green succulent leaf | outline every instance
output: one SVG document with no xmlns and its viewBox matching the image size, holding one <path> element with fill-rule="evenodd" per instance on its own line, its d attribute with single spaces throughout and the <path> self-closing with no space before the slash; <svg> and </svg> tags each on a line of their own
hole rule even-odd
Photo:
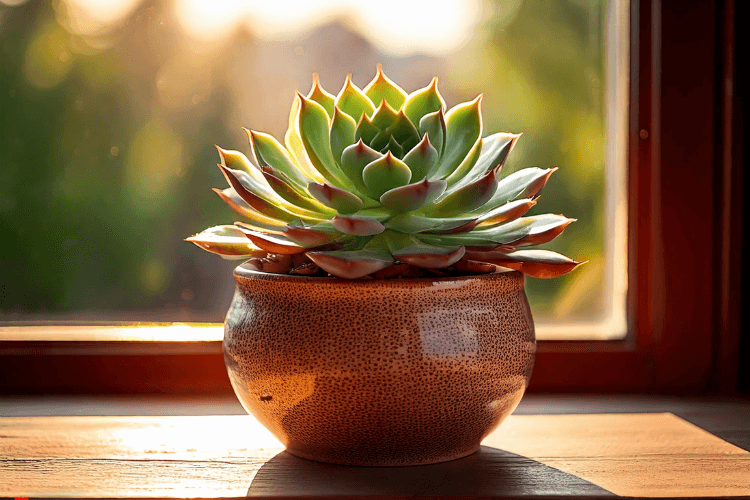
<svg viewBox="0 0 750 500">
<path fill-rule="evenodd" d="M 509 154 L 522 134 L 496 133 L 483 139 L 480 155 L 473 168 L 460 179 L 459 179 L 450 187 L 453 189 L 461 187 L 486 174 L 490 170 L 498 167 L 502 168 Z"/>
<path fill-rule="evenodd" d="M 237 221 L 234 223 L 238 226 L 241 225 L 243 229 L 247 229 L 255 231 L 261 233 L 275 235 L 284 235 L 287 228 L 286 224 L 280 228 L 269 228 L 264 224 L 259 224 L 254 221 L 247 222 L 245 221 Z"/>
<path fill-rule="evenodd" d="M 502 245 L 495 242 L 486 235 L 477 235 L 474 231 L 469 232 L 450 234 L 433 234 L 423 233 L 419 235 L 420 239 L 427 243 L 439 246 L 449 246 L 464 245 L 467 249 L 476 251 L 480 250 L 485 251 L 493 251 Z"/>
<path fill-rule="evenodd" d="M 534 198 L 539 196 L 542 190 L 546 184 L 549 178 L 554 172 L 558 170 L 558 167 L 554 167 L 546 170 L 545 175 L 541 175 L 526 186 L 524 190 L 518 195 L 515 197 Z"/>
<path fill-rule="evenodd" d="M 410 234 L 414 234 L 426 232 L 437 233 L 454 229 L 476 221 L 476 217 L 448 218 L 438 218 L 426 217 L 410 213 L 406 213 L 394 217 L 383 224 L 388 228 L 397 231 Z"/>
<path fill-rule="evenodd" d="M 289 225 L 284 232 L 284 235 L 297 244 L 306 248 L 313 248 L 328 244 L 338 239 L 342 236 L 340 232 L 336 231 L 333 227 L 329 228 L 324 226 L 314 227 L 302 227 Z"/>
<path fill-rule="evenodd" d="M 573 220 L 557 215 L 546 214 L 537 216 L 521 218 L 511 222 L 491 228 L 482 230 L 475 230 L 467 233 L 445 234 L 433 239 L 431 235 L 422 235 L 419 237 L 431 242 L 439 241 L 445 244 L 450 243 L 494 248 L 502 246 L 508 248 L 512 247 L 546 243 L 561 233 Z"/>
<path fill-rule="evenodd" d="M 386 192 L 380 197 L 380 201 L 384 206 L 397 212 L 407 212 L 416 210 L 435 201 L 445 191 L 447 183 L 443 180 L 431 181 L 425 179 L 416 183 L 406 185 L 392 189 Z"/>
<path fill-rule="evenodd" d="M 380 148 L 381 153 L 385 154 L 390 153 L 396 158 L 402 158 L 404 154 L 404 149 L 396 140 L 393 136 L 390 136 L 389 140 L 387 145 L 381 149 Z"/>
<path fill-rule="evenodd" d="M 358 190 L 369 195 L 369 191 L 364 183 L 363 178 L 363 171 L 366 166 L 376 160 L 383 158 L 383 154 L 370 148 L 360 139 L 356 144 L 347 147 L 342 154 L 341 159 L 341 167 L 345 174 Z"/>
<path fill-rule="evenodd" d="M 388 253 L 376 251 L 369 249 L 361 249 L 359 250 L 317 251 L 310 251 L 306 253 L 307 257 L 327 272 L 339 278 L 352 279 L 361 278 L 389 266 L 393 263 L 393 259 Z"/>
<path fill-rule="evenodd" d="M 299 245 L 285 235 L 273 234 L 258 231 L 248 224 L 236 221 L 235 226 L 239 228 L 250 241 L 258 247 L 270 253 L 286 255 L 291 255 L 301 253 L 305 251 L 305 247 Z"/>
<path fill-rule="evenodd" d="M 203 249 L 229 259 L 246 259 L 252 257 L 266 256 L 266 252 L 254 245 L 237 227 L 228 225 L 222 225 L 209 228 L 197 234 L 187 238 L 185 240 L 193 243 Z"/>
<path fill-rule="evenodd" d="M 438 90 L 438 80 L 436 76 L 428 86 L 418 90 L 408 95 L 402 108 L 405 114 L 413 124 L 419 124 L 423 116 L 441 109 L 445 109 L 446 105 Z"/>
<path fill-rule="evenodd" d="M 492 171 L 474 182 L 448 195 L 434 205 L 426 208 L 428 215 L 436 217 L 451 217 L 467 213 L 485 204 L 493 195 L 497 189 L 498 183 L 495 172 Z"/>
<path fill-rule="evenodd" d="M 323 107 L 317 103 L 302 97 L 298 119 L 303 145 L 312 164 L 319 173 L 331 183 L 339 187 L 346 187 L 344 177 L 334 159 L 331 150 L 329 131 L 329 118 Z"/>
<path fill-rule="evenodd" d="M 368 190 L 374 197 L 379 199 L 386 191 L 408 184 L 411 177 L 411 172 L 406 164 L 388 152 L 382 157 L 372 162 L 365 167 L 362 174 L 364 183 Z"/>
<path fill-rule="evenodd" d="M 343 151 L 355 142 L 355 138 L 356 122 L 348 115 L 336 107 L 333 112 L 333 117 L 330 132 L 330 147 L 335 162 L 341 167 L 341 159 Z"/>
<path fill-rule="evenodd" d="M 418 181 L 424 179 L 436 164 L 439 158 L 439 153 L 431 143 L 429 138 L 429 134 L 425 134 L 420 142 L 406 154 L 403 158 L 404 163 L 408 166 L 412 173 L 412 181 Z"/>
<path fill-rule="evenodd" d="M 375 150 L 380 151 L 387 147 L 392 138 L 391 134 L 386 130 L 380 130 L 372 139 L 369 144 L 370 147 Z"/>
<path fill-rule="evenodd" d="M 399 113 L 384 100 L 381 100 L 371 119 L 373 125 L 377 127 L 378 129 L 383 130 L 387 128 L 396 122 Z"/>
<path fill-rule="evenodd" d="M 316 169 L 312 164 L 305 149 L 301 136 L 298 117 L 302 100 L 302 96 L 298 93 L 296 96 L 291 109 L 288 128 L 285 134 L 284 140 L 287 149 L 291 154 L 295 164 L 305 178 L 317 182 L 323 182 L 326 180 Z"/>
<path fill-rule="evenodd" d="M 307 96 L 308 99 L 316 102 L 322 106 L 326 111 L 330 119 L 333 117 L 335 100 L 336 100 L 335 96 L 324 90 L 320 84 L 318 73 L 313 73 L 313 84 L 311 89 Z"/>
<path fill-rule="evenodd" d="M 418 242 L 404 249 L 397 251 L 392 254 L 396 260 L 422 268 L 442 268 L 450 266 L 459 261 L 465 255 L 465 246 L 452 247 L 436 246 L 427 244 L 423 242 Z"/>
<path fill-rule="evenodd" d="M 393 254 L 393 253 L 410 247 L 421 242 L 413 235 L 399 232 L 388 229 L 378 236 L 376 241 L 371 241 L 371 246 L 376 245 L 381 251 Z"/>
<path fill-rule="evenodd" d="M 230 187 L 224 190 L 213 188 L 213 191 L 228 205 L 238 213 L 244 217 L 252 221 L 257 226 L 266 230 L 279 232 L 283 231 L 286 223 L 285 221 L 269 217 L 254 209 L 241 198 L 234 189 Z"/>
<path fill-rule="evenodd" d="M 367 144 L 371 144 L 374 139 L 381 131 L 380 129 L 373 124 L 370 118 L 366 115 L 362 115 L 357 125 L 355 132 L 355 140 L 363 140 Z"/>
<path fill-rule="evenodd" d="M 322 204 L 335 210 L 341 214 L 352 214 L 358 212 L 364 205 L 361 199 L 354 194 L 346 190 L 327 184 L 309 183 L 308 190 L 311 195 Z"/>
<path fill-rule="evenodd" d="M 310 181 L 296 165 L 294 160 L 286 149 L 271 135 L 246 129 L 245 130 L 249 139 L 255 157 L 261 167 L 270 167 L 275 171 L 274 175 L 288 181 L 299 189 L 307 185 Z"/>
<path fill-rule="evenodd" d="M 382 70 L 382 66 L 378 63 L 377 73 L 374 79 L 364 88 L 364 92 L 373 103 L 377 104 L 385 100 L 392 108 L 397 110 L 401 108 L 404 103 L 407 96 L 406 92 L 399 86 L 384 74 Z"/>
<path fill-rule="evenodd" d="M 383 206 L 377 207 L 365 208 L 356 214 L 358 215 L 382 222 L 386 220 L 395 216 L 396 214 L 395 212 Z"/>
<path fill-rule="evenodd" d="M 444 113 L 442 109 L 426 115 L 419 121 L 419 132 L 423 135 L 429 135 L 431 144 L 435 147 L 439 154 L 442 155 L 444 148 L 446 132 L 446 125 Z"/>
<path fill-rule="evenodd" d="M 478 158 L 479 158 L 483 143 L 483 139 L 480 137 L 472 147 L 465 157 L 458 166 L 446 179 L 448 186 L 452 186 L 464 179 L 467 174 L 471 171 L 477 162 Z"/>
<path fill-rule="evenodd" d="M 215 146 L 220 156 L 220 160 L 221 164 L 229 168 L 242 171 L 247 173 L 252 174 L 258 170 L 243 153 L 233 150 L 227 150 L 223 149 L 218 146 Z"/>
<path fill-rule="evenodd" d="M 344 112 L 357 121 L 364 115 L 371 116 L 376 108 L 373 103 L 351 80 L 351 75 L 347 75 L 346 81 L 340 92 L 336 98 L 335 104 Z"/>
<path fill-rule="evenodd" d="M 420 136 L 415 126 L 406 116 L 402 109 L 396 116 L 394 123 L 388 127 L 388 131 L 404 149 L 404 152 L 407 152 L 419 142 Z"/>
<path fill-rule="evenodd" d="M 298 191 L 294 189 L 285 181 L 267 172 L 262 173 L 271 188 L 278 196 L 293 205 L 314 212 L 322 214 L 331 214 L 334 212 L 324 205 L 315 200 L 302 195 Z"/>
<path fill-rule="evenodd" d="M 335 217 L 331 220 L 331 224 L 339 231 L 346 234 L 357 236 L 370 236 L 382 233 L 385 229 L 382 223 L 373 219 L 356 215 L 351 215 L 347 216 L 339 216 Z"/>
<path fill-rule="evenodd" d="M 261 197 L 269 201 L 274 200 L 277 198 L 274 192 L 271 188 L 260 170 L 255 168 L 250 169 L 249 171 L 233 169 L 222 164 L 216 164 L 230 183 L 232 182 L 226 177 L 229 175 L 237 179 L 244 188 L 251 191 Z M 238 193 L 242 192 L 235 187 L 235 189 Z"/>
<path fill-rule="evenodd" d="M 279 196 L 269 185 L 263 173 L 256 169 L 250 173 L 237 170 L 230 169 L 222 165 L 218 165 L 230 185 L 244 201 L 254 209 L 271 218 L 288 221 L 289 219 L 300 218 L 311 221 L 323 219 L 324 215 L 319 210 L 311 210 L 288 202 Z"/>
<path fill-rule="evenodd" d="M 472 260 L 490 263 L 519 271 L 532 277 L 548 279 L 558 277 L 571 271 L 584 262 L 578 262 L 560 254 L 546 250 L 521 250 L 509 253 L 497 252 L 482 252 L 466 251 L 466 257 Z"/>
<path fill-rule="evenodd" d="M 233 170 L 223 166 L 219 165 L 227 181 L 237 194 L 251 207 L 262 214 L 273 219 L 289 222 L 295 219 L 295 215 L 268 201 L 271 197 L 261 196 L 252 191 L 253 187 L 250 181 L 247 173 L 237 170 Z"/>
<path fill-rule="evenodd" d="M 505 222 L 514 220 L 524 215 L 531 208 L 536 204 L 536 199 L 526 198 L 525 199 L 515 200 L 504 204 L 490 211 L 478 219 L 476 227 L 480 229 L 490 228 Z"/>
<path fill-rule="evenodd" d="M 482 234 L 492 232 L 496 232 L 502 234 L 503 244 L 514 247 L 528 246 L 541 244 L 549 242 L 563 232 L 566 227 L 574 221 L 561 215 L 545 214 L 541 215 L 520 218 L 497 227 L 475 231 L 475 234 Z"/>
<path fill-rule="evenodd" d="M 481 102 L 481 94 L 473 101 L 457 105 L 446 114 L 446 135 L 444 148 L 440 163 L 436 171 L 433 175 L 438 178 L 445 178 L 451 175 L 467 156 L 480 138 L 482 131 Z"/>
<path fill-rule="evenodd" d="M 420 141 L 419 136 L 413 136 L 415 137 L 408 138 L 402 143 L 401 144 L 404 154 L 400 155 L 402 157 L 407 153 L 413 149 L 419 142 Z"/>
<path fill-rule="evenodd" d="M 474 209 L 467 209 L 467 212 L 480 213 L 486 213 L 512 200 L 519 198 L 534 198 L 539 194 L 551 175 L 558 168 L 544 169 L 536 167 L 531 167 L 514 172 L 501 180 L 498 184 L 495 192 L 486 204 Z"/>
</svg>

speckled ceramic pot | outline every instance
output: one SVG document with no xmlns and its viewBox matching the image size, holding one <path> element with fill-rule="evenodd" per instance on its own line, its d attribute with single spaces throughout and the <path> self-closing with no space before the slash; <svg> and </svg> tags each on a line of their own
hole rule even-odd
<svg viewBox="0 0 750 500">
<path fill-rule="evenodd" d="M 481 440 L 515 409 L 525 390 L 532 370 L 536 346 L 532 318 L 524 290 L 524 276 L 516 271 L 479 276 L 426 279 L 351 280 L 267 274 L 239 266 L 235 271 L 237 290 L 225 322 L 224 354 L 230 380 L 241 403 L 295 455 L 318 461 L 352 465 L 384 466 L 428 464 L 460 458 L 477 451 Z"/>
</svg>

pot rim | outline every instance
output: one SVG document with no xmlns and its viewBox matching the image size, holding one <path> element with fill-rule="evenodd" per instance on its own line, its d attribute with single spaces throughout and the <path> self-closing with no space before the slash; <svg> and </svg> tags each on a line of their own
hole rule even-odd
<svg viewBox="0 0 750 500">
<path fill-rule="evenodd" d="M 401 284 L 416 283 L 452 282 L 481 279 L 519 278 L 523 281 L 524 275 L 520 271 L 512 270 L 503 271 L 499 270 L 492 273 L 437 277 L 413 278 L 382 278 L 378 279 L 368 278 L 350 279 L 331 277 L 296 275 L 271 273 L 250 269 L 244 263 L 237 266 L 233 272 L 235 279 L 257 279 L 271 281 L 284 281 L 300 283 L 321 282 L 336 284 L 369 284 L 384 283 Z"/>
</svg>

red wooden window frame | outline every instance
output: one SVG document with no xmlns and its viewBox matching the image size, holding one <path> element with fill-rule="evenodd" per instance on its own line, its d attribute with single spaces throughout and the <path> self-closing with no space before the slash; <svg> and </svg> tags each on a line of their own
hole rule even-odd
<svg viewBox="0 0 750 500">
<path fill-rule="evenodd" d="M 739 140 L 733 118 L 734 34 L 734 1 L 633 1 L 631 8 L 631 89 L 629 117 L 629 335 L 624 341 L 591 343 L 575 342 L 541 343 L 531 388 L 539 390 L 568 390 L 698 392 L 710 388 L 736 389 L 739 333 L 739 260 L 741 240 L 741 170 L 735 147 Z"/>
<path fill-rule="evenodd" d="M 628 140 L 629 248 L 628 336 L 618 341 L 540 341 L 530 391 L 699 392 L 711 387 L 730 391 L 736 388 L 739 332 L 739 273 L 741 234 L 741 186 L 733 86 L 734 66 L 734 1 L 631 0 L 630 95 Z M 67 342 L 63 349 L 55 342 L 0 341 L 0 392 L 121 392 L 214 393 L 231 392 L 222 359 L 220 342 L 177 343 L 173 342 Z"/>
</svg>

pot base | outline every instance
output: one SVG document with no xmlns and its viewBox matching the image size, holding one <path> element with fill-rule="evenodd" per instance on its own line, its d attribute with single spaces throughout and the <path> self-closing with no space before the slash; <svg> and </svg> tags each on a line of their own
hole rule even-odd
<svg viewBox="0 0 750 500">
<path fill-rule="evenodd" d="M 453 461 L 468 457 L 479 451 L 480 446 L 478 446 L 470 451 L 448 456 L 428 458 L 426 457 L 417 460 L 386 462 L 377 462 L 357 460 L 358 461 L 348 461 L 335 457 L 331 457 L 328 461 L 325 457 L 315 456 L 309 456 L 302 452 L 288 448 L 285 451 L 299 458 L 322 463 L 337 465 L 357 467 L 405 467 L 429 465 Z"/>
</svg>

